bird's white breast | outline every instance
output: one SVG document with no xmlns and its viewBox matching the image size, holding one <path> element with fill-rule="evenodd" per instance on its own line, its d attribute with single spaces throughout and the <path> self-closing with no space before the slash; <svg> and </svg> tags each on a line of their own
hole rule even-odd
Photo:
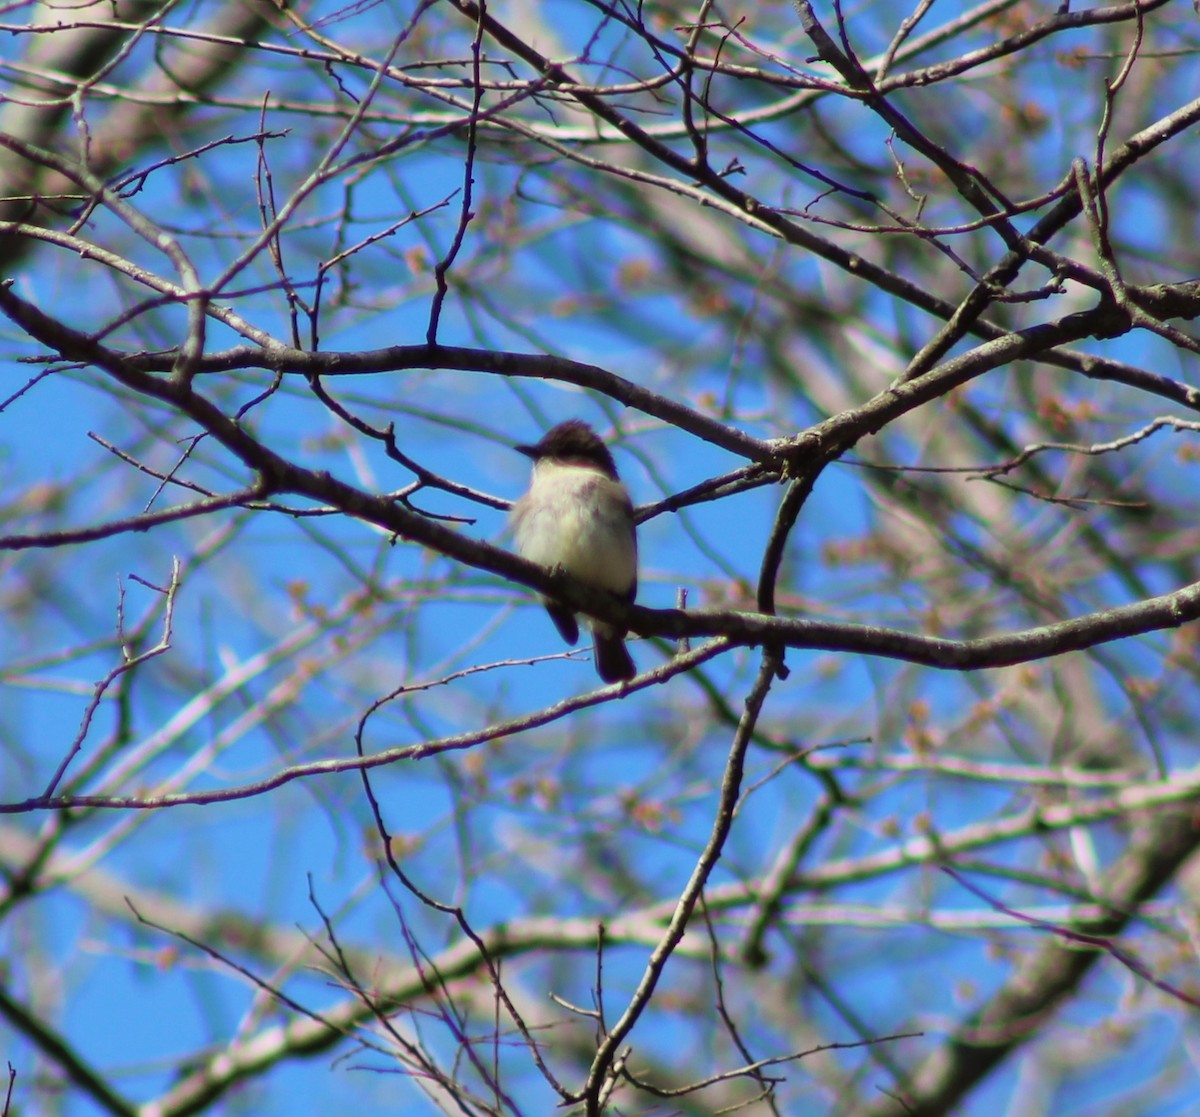
<svg viewBox="0 0 1200 1117">
<path fill-rule="evenodd" d="M 636 578 L 637 554 L 631 504 L 624 486 L 595 469 L 543 460 L 536 465 L 529 493 L 512 508 L 516 547 L 524 557 L 550 568 L 560 567 L 583 582 L 623 595 L 628 593 Z"/>
</svg>

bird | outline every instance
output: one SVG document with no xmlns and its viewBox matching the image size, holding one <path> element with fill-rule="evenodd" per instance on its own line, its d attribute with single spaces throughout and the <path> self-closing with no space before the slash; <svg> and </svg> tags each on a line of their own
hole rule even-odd
<svg viewBox="0 0 1200 1117">
<path fill-rule="evenodd" d="M 586 585 L 608 591 L 632 604 L 637 591 L 637 544 L 632 502 L 605 443 L 587 423 L 574 418 L 557 424 L 533 445 L 516 445 L 515 449 L 534 461 L 530 488 L 511 508 L 510 521 L 518 554 L 553 571 L 562 571 Z M 629 680 L 637 673 L 625 643 L 626 629 L 590 618 L 596 672 L 606 684 Z M 573 611 L 543 597 L 548 614 L 565 641 L 573 646 L 579 639 L 579 624 Z"/>
</svg>

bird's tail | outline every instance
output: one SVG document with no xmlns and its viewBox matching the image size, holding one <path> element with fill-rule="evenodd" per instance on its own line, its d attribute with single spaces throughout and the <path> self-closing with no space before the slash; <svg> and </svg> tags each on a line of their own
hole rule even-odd
<svg viewBox="0 0 1200 1117">
<path fill-rule="evenodd" d="M 597 629 L 593 630 L 594 657 L 595 665 L 600 678 L 607 683 L 615 683 L 633 678 L 636 673 L 635 666 L 626 646 L 623 632 Z"/>
</svg>

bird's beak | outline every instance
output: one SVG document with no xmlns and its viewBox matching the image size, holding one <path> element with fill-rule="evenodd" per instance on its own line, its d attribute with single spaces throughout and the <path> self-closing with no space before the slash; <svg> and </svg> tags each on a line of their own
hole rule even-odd
<svg viewBox="0 0 1200 1117">
<path fill-rule="evenodd" d="M 514 449 L 525 456 L 536 460 L 538 452 L 536 447 L 529 445 L 515 445 Z"/>
</svg>

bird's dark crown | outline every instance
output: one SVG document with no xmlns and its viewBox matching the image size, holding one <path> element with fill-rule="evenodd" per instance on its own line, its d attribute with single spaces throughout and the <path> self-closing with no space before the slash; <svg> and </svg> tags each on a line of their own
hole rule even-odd
<svg viewBox="0 0 1200 1117">
<path fill-rule="evenodd" d="M 567 464 L 578 464 L 598 469 L 615 480 L 618 475 L 612 455 L 604 443 L 588 424 L 576 418 L 560 423 L 547 432 L 536 444 L 515 446 L 517 450 L 534 460 L 549 459 Z"/>
</svg>

